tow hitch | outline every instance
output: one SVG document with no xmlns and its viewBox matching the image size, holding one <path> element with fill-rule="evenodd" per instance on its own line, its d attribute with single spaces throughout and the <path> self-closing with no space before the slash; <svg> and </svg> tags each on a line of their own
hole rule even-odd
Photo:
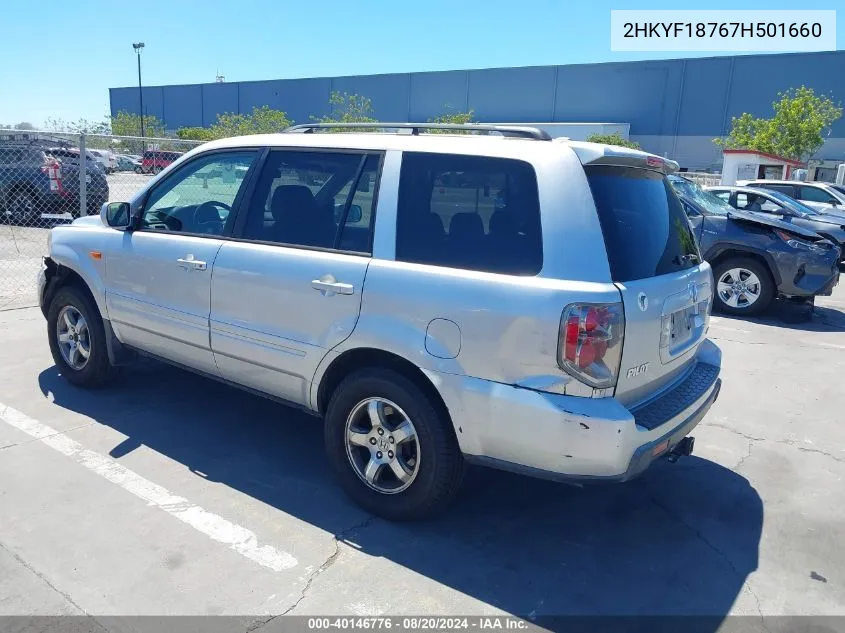
<svg viewBox="0 0 845 633">
<path fill-rule="evenodd" d="M 683 438 L 683 439 L 675 445 L 668 455 L 667 458 L 670 463 L 674 463 L 682 456 L 688 456 L 693 453 L 695 438 L 690 436 Z"/>
</svg>

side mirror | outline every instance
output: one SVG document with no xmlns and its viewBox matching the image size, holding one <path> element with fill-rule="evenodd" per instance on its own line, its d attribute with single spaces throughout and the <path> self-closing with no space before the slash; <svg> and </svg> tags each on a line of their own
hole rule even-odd
<svg viewBox="0 0 845 633">
<path fill-rule="evenodd" d="M 101 218 L 104 225 L 113 228 L 124 230 L 129 229 L 131 222 L 131 218 L 130 205 L 125 202 L 116 202 L 112 203 L 105 203 L 101 210 Z"/>
<path fill-rule="evenodd" d="M 351 205 L 348 214 L 347 219 L 347 223 L 357 223 L 361 221 L 363 214 L 362 209 L 360 205 Z"/>
<path fill-rule="evenodd" d="M 346 220 L 347 224 L 360 222 L 364 214 L 360 205 L 351 205 L 349 208 Z M 341 223 L 344 205 L 340 205 L 336 205 L 334 214 L 336 223 Z"/>
</svg>

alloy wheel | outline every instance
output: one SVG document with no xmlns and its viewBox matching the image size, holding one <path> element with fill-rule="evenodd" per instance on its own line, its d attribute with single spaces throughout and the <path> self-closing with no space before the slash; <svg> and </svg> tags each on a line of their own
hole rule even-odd
<svg viewBox="0 0 845 633">
<path fill-rule="evenodd" d="M 78 309 L 73 306 L 69 305 L 61 309 L 57 320 L 56 333 L 59 349 L 64 360 L 71 368 L 78 371 L 84 368 L 88 362 L 91 351 L 91 339 L 87 321 Z"/>
<path fill-rule="evenodd" d="M 361 480 L 372 489 L 383 494 L 395 494 L 407 489 L 414 480 L 419 471 L 420 447 L 417 433 L 412 421 L 403 410 L 394 403 L 384 398 L 372 397 L 363 400 L 354 407 L 348 416 L 345 428 L 346 452 L 353 469 Z"/>
<path fill-rule="evenodd" d="M 721 300 L 730 307 L 742 309 L 751 307 L 760 297 L 762 289 L 761 281 L 755 273 L 745 268 L 738 267 L 726 270 L 719 279 L 717 285 L 717 292 Z"/>
</svg>

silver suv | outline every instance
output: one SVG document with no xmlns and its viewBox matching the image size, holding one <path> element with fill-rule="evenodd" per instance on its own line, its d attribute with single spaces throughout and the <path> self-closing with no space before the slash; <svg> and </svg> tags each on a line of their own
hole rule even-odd
<svg viewBox="0 0 845 633">
<path fill-rule="evenodd" d="M 537 129 L 472 125 L 430 130 L 434 125 L 377 124 L 396 132 L 340 133 L 316 125 L 295 127 L 290 133 L 226 139 L 205 144 L 177 160 L 128 203 L 107 203 L 100 214 L 53 229 L 39 288 L 52 356 L 67 381 L 88 387 L 103 383 L 138 353 L 304 408 L 325 421 L 325 450 L 344 490 L 368 511 L 396 520 L 423 517 L 444 506 L 456 492 L 467 462 L 562 480 L 628 480 L 661 456 L 675 459 L 693 448 L 688 434 L 707 412 L 719 393 L 720 350 L 706 339 L 712 300 L 712 273 L 701 257 L 683 210 L 664 175 L 678 166 L 654 155 L 611 146 L 555 140 Z"/>
</svg>

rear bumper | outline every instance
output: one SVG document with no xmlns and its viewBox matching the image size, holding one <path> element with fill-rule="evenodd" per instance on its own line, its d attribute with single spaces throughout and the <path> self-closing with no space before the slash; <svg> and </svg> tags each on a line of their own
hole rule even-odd
<svg viewBox="0 0 845 633">
<path fill-rule="evenodd" d="M 705 340 L 697 351 L 695 361 L 680 379 L 652 400 L 631 411 L 614 398 L 588 398 L 551 394 L 470 378 L 438 374 L 432 377 L 449 409 L 460 445 L 468 461 L 548 479 L 571 481 L 624 481 L 637 476 L 656 460 L 665 456 L 701 421 L 717 398 L 721 387 L 719 376 L 721 353 L 712 342 Z"/>
</svg>

